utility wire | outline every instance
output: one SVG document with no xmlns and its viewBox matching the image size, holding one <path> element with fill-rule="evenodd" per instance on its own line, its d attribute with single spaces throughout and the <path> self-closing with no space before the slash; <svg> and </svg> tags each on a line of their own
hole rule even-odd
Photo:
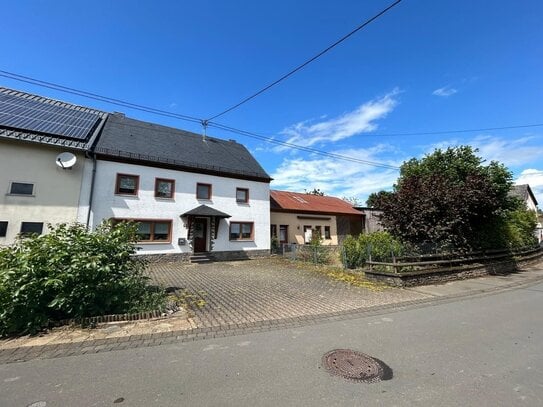
<svg viewBox="0 0 543 407">
<path fill-rule="evenodd" d="M 381 11 L 338 40 L 311 58 L 281 77 L 255 93 L 245 98 L 238 103 L 215 115 L 207 119 L 206 122 L 210 122 L 215 119 L 235 109 L 258 96 L 289 77 L 326 53 L 353 35 L 383 15 L 402 1 L 403 0 L 397 0 L 386 8 Z"/>
<path fill-rule="evenodd" d="M 237 134 L 253 138 L 270 143 L 275 144 L 289 148 L 338 159 L 366 165 L 388 169 L 399 170 L 399 167 L 387 164 L 366 160 L 360 159 L 353 157 L 324 151 L 312 148 L 278 140 L 251 132 L 215 123 L 209 123 L 209 126 Z"/>
<path fill-rule="evenodd" d="M 1 70 L 0 71 L 0 76 L 34 85 L 51 89 L 103 102 L 167 117 L 174 118 L 204 125 L 204 128 L 208 126 L 255 139 L 289 148 L 347 161 L 378 167 L 396 170 L 400 168 L 391 165 L 359 159 L 339 154 L 331 153 L 279 140 L 252 132 L 232 127 L 215 122 L 208 122 L 199 118 L 158 109 L 96 94 L 37 79 Z M 536 127 L 542 127 L 543 123 L 537 124 L 471 129 L 453 130 L 426 132 L 399 133 L 379 134 L 367 134 L 364 136 L 379 137 L 386 137 L 447 134 L 497 130 L 514 129 Z M 154 131 L 161 131 L 154 128 Z"/>
<path fill-rule="evenodd" d="M 50 82 L 45 81 L 14 73 L 2 70 L 0 70 L 0 76 L 19 81 L 59 91 L 76 95 L 103 102 L 109 103 L 115 105 L 134 109 L 167 117 L 170 117 L 197 123 L 202 123 L 202 119 L 196 117 L 174 113 L 159 109 L 133 103 L 89 92 L 68 87 Z"/>
<path fill-rule="evenodd" d="M 543 127 L 543 123 L 535 123 L 537 124 L 517 125 L 513 126 L 495 127 L 480 128 L 470 129 L 452 130 L 442 131 L 422 132 L 400 133 L 376 134 L 372 133 L 368 133 L 363 136 L 367 137 L 388 137 L 411 136 L 436 135 L 448 134 L 463 133 L 475 132 L 488 131 L 503 130 L 516 129 L 536 127 Z"/>
</svg>

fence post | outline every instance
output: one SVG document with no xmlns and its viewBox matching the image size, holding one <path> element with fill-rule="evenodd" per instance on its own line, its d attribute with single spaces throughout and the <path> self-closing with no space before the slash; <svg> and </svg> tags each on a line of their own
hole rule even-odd
<svg viewBox="0 0 543 407">
<path fill-rule="evenodd" d="M 371 256 L 372 251 L 372 247 L 370 242 L 367 246 L 368 257 L 369 265 L 369 270 L 372 271 L 373 265 L 371 264 L 372 260 L 372 254 Z"/>
<path fill-rule="evenodd" d="M 396 264 L 396 258 L 394 254 L 393 248 L 391 248 L 391 252 L 393 267 L 394 272 L 396 273 L 398 272 Z"/>
</svg>

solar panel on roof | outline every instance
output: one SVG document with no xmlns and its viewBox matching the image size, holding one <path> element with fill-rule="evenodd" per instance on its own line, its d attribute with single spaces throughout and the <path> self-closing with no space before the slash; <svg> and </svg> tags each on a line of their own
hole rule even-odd
<svg viewBox="0 0 543 407">
<path fill-rule="evenodd" d="M 98 114 L 90 112 L 30 99 L 14 95 L 4 94 L 0 94 L 0 126 L 55 135 L 68 138 L 80 140 L 85 140 L 100 118 Z"/>
</svg>

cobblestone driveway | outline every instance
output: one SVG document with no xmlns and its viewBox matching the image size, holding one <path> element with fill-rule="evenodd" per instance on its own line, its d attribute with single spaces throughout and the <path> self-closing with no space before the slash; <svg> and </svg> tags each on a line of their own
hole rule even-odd
<svg viewBox="0 0 543 407">
<path fill-rule="evenodd" d="M 177 287 L 183 289 L 206 302 L 203 307 L 192 307 L 197 328 L 242 324 L 332 313 L 419 299 L 428 297 L 423 294 L 396 288 L 384 288 L 379 291 L 349 285 L 345 282 L 336 280 L 316 271 L 312 265 L 305 266 L 279 258 L 264 259 L 232 262 L 222 262 L 198 265 L 179 263 L 157 263 L 150 266 L 151 277 L 155 283 L 168 287 Z"/>
</svg>

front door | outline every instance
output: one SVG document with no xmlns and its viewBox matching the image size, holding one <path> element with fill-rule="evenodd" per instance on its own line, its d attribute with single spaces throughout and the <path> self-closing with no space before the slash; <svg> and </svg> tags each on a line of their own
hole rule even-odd
<svg viewBox="0 0 543 407">
<path fill-rule="evenodd" d="M 194 253 L 201 252 L 205 252 L 207 244 L 207 218 L 196 218 L 194 221 L 194 234 L 193 232 L 194 240 Z"/>
</svg>

